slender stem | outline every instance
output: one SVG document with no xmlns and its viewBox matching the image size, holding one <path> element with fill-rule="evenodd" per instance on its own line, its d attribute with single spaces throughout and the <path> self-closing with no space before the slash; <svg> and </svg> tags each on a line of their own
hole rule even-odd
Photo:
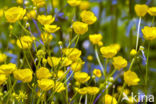
<svg viewBox="0 0 156 104">
<path fill-rule="evenodd" d="M 139 37 L 140 27 L 141 22 L 141 18 L 140 16 L 139 20 L 137 32 L 137 36 L 136 45 L 136 52 L 138 48 Z"/>
<path fill-rule="evenodd" d="M 76 96 L 77 94 L 77 92 L 76 92 L 71 99 L 69 103 L 70 104 L 71 104 L 71 103 Z"/>
<path fill-rule="evenodd" d="M 119 95 L 118 102 L 118 104 L 120 104 L 121 97 L 123 93 L 124 89 L 126 85 L 125 81 L 122 87 L 122 89 Z M 129 70 L 131 70 L 135 60 L 135 58 L 133 58 L 130 65 Z"/>
<path fill-rule="evenodd" d="M 123 93 L 124 89 L 126 85 L 125 81 L 122 87 L 122 89 L 119 96 L 118 100 L 118 104 L 120 104 L 121 97 Z"/>
<path fill-rule="evenodd" d="M 87 95 L 86 93 L 85 100 L 85 104 L 87 104 Z"/>
<path fill-rule="evenodd" d="M 148 66 L 149 62 L 148 64 L 149 60 L 149 56 L 150 50 L 150 43 L 148 43 L 148 48 L 147 55 L 146 68 L 146 73 L 145 82 L 146 90 L 146 94 L 147 96 L 148 89 L 147 85 L 148 87 L 148 70 L 149 70 Z"/>
<path fill-rule="evenodd" d="M 79 104 L 81 104 L 81 102 L 83 95 L 81 95 L 79 100 Z"/>
<path fill-rule="evenodd" d="M 97 49 L 97 46 L 95 46 L 95 54 L 98 62 L 102 70 L 104 76 L 106 76 L 106 74 L 103 66 L 100 60 Z"/>
</svg>

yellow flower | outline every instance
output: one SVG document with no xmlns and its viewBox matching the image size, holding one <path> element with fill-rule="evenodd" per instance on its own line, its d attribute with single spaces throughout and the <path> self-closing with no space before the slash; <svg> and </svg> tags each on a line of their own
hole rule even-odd
<svg viewBox="0 0 156 104">
<path fill-rule="evenodd" d="M 130 55 L 135 56 L 137 53 L 138 52 L 134 49 L 133 48 L 130 52 Z"/>
<path fill-rule="evenodd" d="M 4 54 L 0 52 L 0 63 L 4 62 L 8 59 L 7 58 L 6 54 Z"/>
<path fill-rule="evenodd" d="M 52 75 L 49 70 L 45 67 L 43 67 L 39 68 L 36 72 L 36 75 L 38 79 L 47 79 L 51 77 Z"/>
<path fill-rule="evenodd" d="M 93 73 L 96 77 L 101 77 L 102 75 L 101 70 L 99 69 L 95 69 L 94 68 Z"/>
<path fill-rule="evenodd" d="M 31 48 L 32 44 L 35 39 L 35 37 L 25 36 L 23 36 L 19 39 L 18 39 L 16 43 L 18 47 L 24 49 Z"/>
<path fill-rule="evenodd" d="M 14 23 L 19 20 L 23 19 L 24 14 L 25 16 L 26 10 L 20 7 L 11 7 L 13 8 L 9 8 L 6 12 L 5 10 L 5 16 L 8 22 L 13 23 Z"/>
<path fill-rule="evenodd" d="M 148 13 L 152 16 L 156 16 L 156 7 L 152 7 L 148 9 Z"/>
<path fill-rule="evenodd" d="M 75 72 L 74 77 L 78 82 L 83 83 L 87 82 L 90 78 L 90 76 L 85 72 Z"/>
<path fill-rule="evenodd" d="M 51 15 L 46 15 L 48 16 L 44 15 L 39 15 L 37 18 L 38 21 L 43 25 L 49 25 L 54 22 L 55 19 L 56 18 Z"/>
<path fill-rule="evenodd" d="M 146 4 L 140 5 L 142 4 L 136 4 L 135 7 L 135 11 L 138 17 L 139 16 L 140 17 L 141 15 L 141 17 L 146 15 L 146 14 L 148 10 L 148 6 Z"/>
<path fill-rule="evenodd" d="M 93 59 L 93 56 L 89 55 L 88 57 L 87 55 L 87 60 L 90 61 L 94 60 Z"/>
<path fill-rule="evenodd" d="M 65 48 L 64 50 L 63 48 L 63 53 L 70 59 L 73 61 L 77 61 L 76 60 L 80 58 L 78 57 L 80 57 L 82 52 L 80 52 L 82 51 L 76 48 Z"/>
<path fill-rule="evenodd" d="M 124 92 L 127 96 L 130 92 L 130 90 L 129 89 L 124 89 L 123 93 Z M 122 86 L 118 86 L 117 89 L 118 92 L 120 93 L 122 90 Z"/>
<path fill-rule="evenodd" d="M 61 28 L 56 25 L 44 25 L 44 29 L 45 31 L 50 33 L 54 33 L 60 29 Z"/>
<path fill-rule="evenodd" d="M 39 58 L 44 58 L 46 53 L 44 50 L 40 49 L 39 51 L 38 49 L 36 56 Z"/>
<path fill-rule="evenodd" d="M 140 80 L 135 72 L 133 72 L 129 70 L 126 72 L 124 72 L 124 80 L 127 85 L 128 83 L 128 86 L 138 85 L 138 83 Z"/>
<path fill-rule="evenodd" d="M 115 56 L 117 54 L 117 50 L 114 48 L 110 46 L 103 46 L 105 47 L 101 47 L 100 50 L 100 51 L 103 56 L 103 57 L 107 58 L 111 58 Z"/>
<path fill-rule="evenodd" d="M 30 19 L 35 19 L 37 14 L 36 10 L 32 10 L 27 13 L 27 17 Z"/>
<path fill-rule="evenodd" d="M 13 73 L 15 79 L 20 80 L 25 83 L 31 82 L 32 78 L 32 75 L 33 73 L 31 69 L 18 69 L 20 70 L 15 70 Z"/>
<path fill-rule="evenodd" d="M 123 68 L 127 67 L 127 60 L 120 56 L 115 57 L 113 59 L 113 63 L 112 63 L 115 69 L 119 70 Z"/>
<path fill-rule="evenodd" d="M 16 96 L 16 99 L 19 101 L 25 102 L 23 101 L 28 98 L 28 95 L 26 94 L 27 93 L 20 90 L 18 95 L 17 93 L 16 95 L 16 92 L 14 96 Z"/>
<path fill-rule="evenodd" d="M 109 46 L 117 50 L 117 52 L 119 52 L 121 47 L 120 44 L 119 44 L 115 43 L 117 44 L 112 44 Z"/>
<path fill-rule="evenodd" d="M 105 104 L 117 104 L 117 99 L 116 101 L 115 97 L 113 97 L 110 95 L 106 94 L 102 99 L 104 99 L 101 101 Z"/>
<path fill-rule="evenodd" d="M 65 76 L 65 72 L 61 70 L 59 70 L 57 74 L 58 79 L 64 79 Z"/>
<path fill-rule="evenodd" d="M 32 0 L 33 4 L 38 7 L 43 7 L 45 5 L 46 1 L 44 0 Z"/>
<path fill-rule="evenodd" d="M 50 42 L 53 38 L 54 37 L 50 34 L 46 32 L 42 33 L 41 34 L 41 38 L 44 44 L 45 43 Z"/>
<path fill-rule="evenodd" d="M 156 39 L 156 27 L 151 27 L 145 26 L 142 30 L 144 37 L 146 40 L 152 40 Z"/>
<path fill-rule="evenodd" d="M 82 65 L 86 62 L 84 62 L 79 58 L 77 61 L 71 64 L 71 69 L 76 72 L 76 71 L 80 71 L 82 69 Z"/>
<path fill-rule="evenodd" d="M 90 2 L 88 1 L 82 1 L 80 4 L 79 8 L 82 10 L 86 10 L 90 8 Z"/>
<path fill-rule="evenodd" d="M 78 21 L 74 22 L 72 26 L 75 33 L 79 35 L 81 35 L 85 34 L 88 30 L 88 24 L 81 22 Z"/>
<path fill-rule="evenodd" d="M 65 87 L 63 83 L 58 81 L 55 83 L 54 91 L 58 93 L 59 93 L 65 90 Z"/>
<path fill-rule="evenodd" d="M 52 0 L 52 3 L 54 7 L 57 7 L 59 5 L 60 1 L 58 0 Z"/>
<path fill-rule="evenodd" d="M 67 3 L 71 6 L 76 6 L 80 5 L 81 1 L 82 0 L 67 0 Z"/>
<path fill-rule="evenodd" d="M 3 9 L 0 9 L 0 17 L 4 16 L 3 15 Z"/>
<path fill-rule="evenodd" d="M 101 90 L 97 87 L 92 87 L 90 86 L 85 89 L 87 89 L 87 93 L 90 95 L 95 95 Z"/>
<path fill-rule="evenodd" d="M 102 39 L 103 38 L 101 34 L 90 34 L 89 37 L 89 41 L 90 39 L 91 43 L 97 45 Z"/>
<path fill-rule="evenodd" d="M 7 79 L 6 75 L 4 74 L 0 74 L 0 85 L 2 85 Z"/>
<path fill-rule="evenodd" d="M 0 73 L 3 74 L 8 75 L 12 73 L 16 70 L 16 64 L 10 63 L 8 64 L 4 64 L 0 66 Z"/>
<path fill-rule="evenodd" d="M 54 81 L 50 79 L 43 79 L 36 81 L 38 82 L 38 86 L 44 91 L 47 91 L 54 87 Z"/>
<path fill-rule="evenodd" d="M 98 44 L 98 46 L 101 46 L 99 47 L 103 46 L 103 42 L 101 41 L 99 41 Z"/>
<path fill-rule="evenodd" d="M 97 17 L 95 16 L 93 12 L 84 10 L 84 11 L 81 12 L 80 17 L 81 17 L 83 22 L 85 22 L 85 23 L 90 25 L 96 22 L 97 21 Z"/>
<path fill-rule="evenodd" d="M 48 63 L 51 67 L 55 67 L 55 66 L 59 65 L 61 58 L 55 57 L 48 57 L 47 59 Z"/>
<path fill-rule="evenodd" d="M 88 92 L 87 87 L 82 87 L 84 88 L 75 88 L 75 89 L 79 94 L 83 95 L 87 94 L 87 90 Z"/>
<path fill-rule="evenodd" d="M 70 66 L 68 65 L 72 64 L 72 60 L 67 57 L 62 57 L 61 62 L 61 66 Z"/>
<path fill-rule="evenodd" d="M 23 2 L 23 0 L 17 0 L 15 1 L 19 4 L 22 4 Z"/>
</svg>

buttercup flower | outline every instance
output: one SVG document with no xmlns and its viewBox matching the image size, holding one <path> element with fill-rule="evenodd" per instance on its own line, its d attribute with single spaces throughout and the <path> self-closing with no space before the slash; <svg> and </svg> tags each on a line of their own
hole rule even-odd
<svg viewBox="0 0 156 104">
<path fill-rule="evenodd" d="M 156 27 L 151 27 L 145 26 L 142 30 L 144 38 L 147 40 L 152 40 L 156 39 Z"/>
<path fill-rule="evenodd" d="M 88 25 L 87 24 L 82 22 L 77 21 L 75 22 L 74 22 L 72 26 L 75 33 L 79 35 L 81 35 L 85 34 L 88 30 Z"/>
<path fill-rule="evenodd" d="M 54 87 L 54 81 L 50 79 L 42 79 L 37 81 L 38 83 L 38 85 L 42 90 L 47 91 Z"/>
<path fill-rule="evenodd" d="M 130 52 L 130 55 L 135 56 L 137 53 L 138 52 L 134 49 L 133 48 Z"/>
<path fill-rule="evenodd" d="M 61 58 L 55 57 L 48 57 L 47 59 L 48 63 L 51 67 L 55 67 L 55 66 L 59 65 Z"/>
<path fill-rule="evenodd" d="M 88 57 L 87 55 L 87 60 L 90 61 L 94 60 L 93 59 L 93 56 L 89 55 Z"/>
<path fill-rule="evenodd" d="M 18 47 L 24 49 L 31 48 L 32 44 L 35 39 L 35 37 L 25 36 L 23 36 L 19 39 L 18 39 L 16 43 Z"/>
<path fill-rule="evenodd" d="M 60 29 L 61 28 L 56 25 L 44 25 L 44 30 L 50 33 L 54 33 Z"/>
<path fill-rule="evenodd" d="M 96 22 L 97 21 L 97 17 L 95 16 L 93 12 L 89 11 L 85 11 L 87 10 L 83 11 L 82 11 L 80 15 L 80 16 L 82 19 L 82 21 L 90 25 Z"/>
<path fill-rule="evenodd" d="M 33 71 L 32 73 L 31 69 L 17 69 L 19 70 L 15 70 L 13 73 L 15 79 L 20 80 L 25 83 L 27 83 L 31 82 L 32 78 Z"/>
<path fill-rule="evenodd" d="M 90 95 L 95 95 L 101 90 L 97 87 L 94 87 L 90 86 L 85 89 L 87 89 L 87 93 Z"/>
<path fill-rule="evenodd" d="M 3 15 L 3 9 L 0 9 L 0 17 L 4 16 Z"/>
<path fill-rule="evenodd" d="M 19 20 L 23 19 L 24 14 L 25 16 L 26 10 L 20 7 L 11 7 L 13 8 L 9 8 L 6 12 L 5 10 L 5 16 L 8 22 L 13 23 L 14 23 Z"/>
<path fill-rule="evenodd" d="M 118 43 L 114 44 L 111 44 L 110 47 L 116 49 L 117 51 L 118 52 L 119 52 L 121 47 L 120 44 L 116 44 Z"/>
<path fill-rule="evenodd" d="M 65 76 L 65 72 L 64 72 L 61 70 L 59 70 L 57 74 L 58 79 L 63 79 Z"/>
<path fill-rule="evenodd" d="M 113 97 L 110 95 L 106 94 L 102 99 L 104 99 L 101 101 L 105 104 L 117 104 L 117 99 L 116 101 L 115 97 Z"/>
<path fill-rule="evenodd" d="M 39 15 L 37 18 L 38 21 L 43 25 L 49 25 L 54 22 L 55 19 L 56 18 L 51 15 Z"/>
<path fill-rule="evenodd" d="M 104 46 L 106 47 L 102 47 L 101 46 L 100 51 L 103 56 L 103 57 L 107 58 L 111 58 L 115 56 L 117 54 L 117 50 L 116 49 L 111 47 L 112 46 Z"/>
<path fill-rule="evenodd" d="M 152 7 L 148 9 L 148 13 L 152 16 L 156 16 L 156 7 Z"/>
<path fill-rule="evenodd" d="M 8 64 L 4 64 L 0 66 L 0 73 L 7 75 L 11 74 L 12 73 L 16 70 L 16 64 L 10 63 Z"/>
<path fill-rule="evenodd" d="M 90 78 L 90 77 L 87 73 L 83 72 L 75 72 L 74 77 L 78 82 L 83 83 L 87 82 Z"/>
<path fill-rule="evenodd" d="M 113 63 L 112 63 L 115 69 L 120 70 L 122 68 L 128 67 L 127 66 L 127 60 L 120 56 L 115 57 L 113 59 Z"/>
<path fill-rule="evenodd" d="M 33 4 L 38 7 L 43 7 L 45 5 L 46 1 L 44 0 L 32 0 Z"/>
<path fill-rule="evenodd" d="M 148 10 L 148 6 L 144 4 L 143 5 L 139 4 L 136 4 L 135 7 L 135 11 L 138 17 L 139 16 L 140 17 L 141 15 L 141 17 L 146 15 L 146 14 Z"/>
<path fill-rule="evenodd" d="M 37 14 L 36 10 L 32 10 L 27 13 L 27 17 L 30 19 L 35 19 Z"/>
<path fill-rule="evenodd" d="M 7 79 L 6 75 L 4 74 L 0 74 L 0 85 L 2 85 Z"/>
<path fill-rule="evenodd" d="M 82 0 L 67 0 L 67 3 L 71 6 L 76 6 L 80 5 L 81 1 Z"/>
<path fill-rule="evenodd" d="M 23 2 L 23 0 L 17 0 L 15 1 L 19 4 L 22 4 Z"/>
<path fill-rule="evenodd" d="M 59 93 L 65 90 L 65 87 L 63 83 L 58 81 L 55 83 L 54 91 L 58 93 Z"/>
<path fill-rule="evenodd" d="M 89 37 L 89 41 L 90 39 L 91 43 L 96 45 L 97 44 L 102 40 L 102 35 L 100 34 L 90 34 Z"/>
<path fill-rule="evenodd" d="M 40 49 L 39 51 L 38 49 L 36 56 L 39 58 L 44 58 L 44 57 L 46 53 L 44 50 Z"/>
<path fill-rule="evenodd" d="M 101 77 L 102 75 L 101 70 L 99 69 L 95 69 L 94 68 L 93 73 L 96 77 Z"/>
<path fill-rule="evenodd" d="M 82 51 L 76 48 L 65 48 L 64 50 L 63 48 L 63 53 L 70 59 L 73 61 L 77 61 L 76 60 L 80 58 L 78 57 L 80 57 L 82 52 L 80 52 Z"/>
<path fill-rule="evenodd" d="M 99 47 L 103 46 L 103 42 L 101 41 L 99 41 L 98 44 L 98 46 L 101 46 Z"/>
<path fill-rule="evenodd" d="M 6 54 L 4 54 L 0 52 L 0 63 L 5 62 L 7 58 Z"/>
<path fill-rule="evenodd" d="M 138 83 L 140 80 L 135 72 L 133 72 L 129 70 L 126 72 L 124 72 L 124 80 L 127 85 L 128 83 L 128 86 L 131 86 L 138 85 Z"/>
<path fill-rule="evenodd" d="M 44 43 L 50 42 L 53 38 L 54 37 L 50 34 L 46 32 L 42 33 L 41 34 L 41 38 Z"/>
<path fill-rule="evenodd" d="M 79 6 L 81 10 L 86 10 L 90 8 L 90 2 L 88 1 L 83 1 L 79 4 L 81 5 Z"/>
<path fill-rule="evenodd" d="M 81 70 L 83 65 L 85 62 L 84 62 L 79 58 L 77 61 L 71 64 L 71 69 L 76 72 L 76 71 L 80 71 Z"/>
<path fill-rule="evenodd" d="M 72 60 L 67 57 L 62 57 L 61 62 L 62 60 L 61 65 L 64 66 L 70 66 L 68 65 L 72 64 Z"/>
<path fill-rule="evenodd" d="M 87 87 L 82 87 L 84 88 L 75 88 L 75 89 L 79 94 L 83 95 L 87 94 L 87 90 L 88 92 Z"/>
<path fill-rule="evenodd" d="M 49 70 L 45 67 L 43 67 L 39 68 L 36 72 L 36 75 L 38 79 L 47 79 L 51 77 L 52 76 Z"/>
</svg>

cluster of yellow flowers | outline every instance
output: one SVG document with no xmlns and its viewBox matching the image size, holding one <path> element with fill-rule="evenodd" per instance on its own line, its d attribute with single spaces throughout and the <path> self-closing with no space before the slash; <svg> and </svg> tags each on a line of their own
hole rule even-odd
<svg viewBox="0 0 156 104">
<path fill-rule="evenodd" d="M 156 16 L 156 7 L 150 7 L 150 8 L 145 4 L 136 4 L 135 7 L 135 11 L 137 15 L 137 16 L 142 17 L 146 15 L 148 13 L 150 14 L 148 15 L 155 16 Z M 142 30 L 144 37 L 146 40 L 155 40 L 156 38 L 156 27 L 153 27 L 145 26 Z"/>
<path fill-rule="evenodd" d="M 55 19 L 54 15 L 47 15 L 39 14 L 37 9 L 46 6 L 46 0 L 32 0 L 32 2 L 35 7 L 33 10 L 27 11 L 27 9 L 22 8 L 18 6 L 16 7 L 12 7 L 6 10 L 7 11 L 0 10 L 0 18 L 4 14 L 6 19 L 8 23 L 18 23 L 24 31 L 28 34 L 17 37 L 16 44 L 22 51 L 26 52 L 30 52 L 32 60 L 35 70 L 33 70 L 26 55 L 22 61 L 26 60 L 29 68 L 10 63 L 7 62 L 7 57 L 4 53 L 0 53 L 0 85 L 6 84 L 5 82 L 9 79 L 11 74 L 15 81 L 19 80 L 26 84 L 32 89 L 31 87 L 34 87 L 33 91 L 38 89 L 38 95 L 40 101 L 41 96 L 50 91 L 52 92 L 50 99 L 55 93 L 59 93 L 65 90 L 68 92 L 68 87 L 71 83 L 68 84 L 69 80 L 73 77 L 76 87 L 75 87 L 76 94 L 85 95 L 94 95 L 94 97 L 104 88 L 100 86 L 96 87 L 98 86 L 96 79 L 100 80 L 104 77 L 105 78 L 102 84 L 105 86 L 106 94 L 102 98 L 102 103 L 107 104 L 117 104 L 116 96 L 112 95 L 111 97 L 107 91 L 107 86 L 109 88 L 113 81 L 110 80 L 116 71 L 124 71 L 123 77 L 125 85 L 132 86 L 138 85 L 140 79 L 136 73 L 131 70 L 131 66 L 127 71 L 121 70 L 126 68 L 128 65 L 128 61 L 123 57 L 118 54 L 121 48 L 120 44 L 115 43 L 108 45 L 103 44 L 103 37 L 102 33 L 93 33 L 89 34 L 89 39 L 90 43 L 92 43 L 95 48 L 95 54 L 97 61 L 101 68 L 96 69 L 91 67 L 92 73 L 89 73 L 81 71 L 85 63 L 83 58 L 80 56 L 83 54 L 81 50 L 75 47 L 71 49 L 70 45 L 66 47 L 62 45 L 62 41 L 59 43 L 61 54 L 60 56 L 55 56 L 55 54 L 47 51 L 51 51 L 51 47 L 49 47 L 50 43 L 54 37 L 53 37 L 52 33 L 57 32 L 61 27 L 52 24 L 55 23 Z M 76 35 L 75 37 L 80 37 L 78 36 L 83 35 L 88 32 L 89 28 L 88 27 L 96 22 L 97 18 L 93 12 L 89 10 L 90 4 L 88 1 L 74 0 L 67 0 L 67 2 L 71 7 L 79 6 L 81 11 L 80 15 L 81 21 L 74 21 L 72 24 L 72 28 Z M 36 44 L 37 38 L 33 36 L 31 32 L 26 29 L 30 26 L 29 22 L 24 28 L 20 21 L 23 20 L 26 24 L 28 21 L 28 19 L 32 19 L 38 22 L 42 28 L 40 38 L 44 44 L 36 49 Z M 156 7 L 152 7 L 150 8 L 146 5 L 136 5 L 135 9 L 137 16 L 142 17 L 148 13 L 152 16 L 156 16 Z M 145 40 L 152 40 L 156 39 L 156 27 L 145 26 L 142 30 Z M 27 99 L 29 97 L 24 92 L 20 91 L 19 94 L 13 93 L 12 96 L 19 100 Z M 135 59 L 137 54 L 137 49 L 131 49 L 130 55 Z M 108 63 L 113 66 L 113 71 L 109 73 L 107 71 L 107 65 Z M 58 5 L 59 0 L 51 0 L 54 7 Z M 94 58 L 91 54 L 86 58 L 90 63 Z M 105 68 L 104 68 L 100 59 L 104 59 L 106 64 Z M 22 4 L 24 0 L 16 0 L 17 4 Z M 34 42 L 35 52 L 33 53 L 31 49 L 33 45 Z M 14 27 L 11 24 L 9 27 L 10 31 L 12 31 Z M 124 93 L 129 93 L 129 89 L 128 92 L 125 88 Z M 90 85 L 94 80 L 95 85 Z M 29 85 L 32 81 L 32 86 Z M 12 93 L 12 90 L 7 93 Z M 100 55 L 97 54 L 99 50 Z M 71 72 L 70 76 L 67 75 Z M 49 50 L 46 50 L 48 46 Z"/>
</svg>

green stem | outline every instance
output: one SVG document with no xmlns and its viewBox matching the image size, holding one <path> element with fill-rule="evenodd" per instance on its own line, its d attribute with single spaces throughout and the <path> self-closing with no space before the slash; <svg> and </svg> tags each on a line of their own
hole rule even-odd
<svg viewBox="0 0 156 104">
<path fill-rule="evenodd" d="M 103 66 L 100 60 L 97 49 L 97 46 L 95 46 L 95 52 L 96 58 L 102 70 L 104 76 L 106 76 L 106 74 Z"/>
<path fill-rule="evenodd" d="M 141 18 L 140 16 L 139 20 L 137 32 L 137 36 L 136 45 L 136 50 L 137 52 L 139 42 L 139 38 L 140 26 L 141 22 Z"/>
<path fill-rule="evenodd" d="M 148 88 L 148 86 L 147 88 L 148 84 L 148 70 L 149 70 L 148 66 L 149 62 L 148 64 L 149 60 L 149 57 L 150 49 L 150 42 L 148 45 L 147 57 L 146 66 L 146 75 L 145 80 L 146 92 L 145 92 L 147 96 Z"/>
</svg>

